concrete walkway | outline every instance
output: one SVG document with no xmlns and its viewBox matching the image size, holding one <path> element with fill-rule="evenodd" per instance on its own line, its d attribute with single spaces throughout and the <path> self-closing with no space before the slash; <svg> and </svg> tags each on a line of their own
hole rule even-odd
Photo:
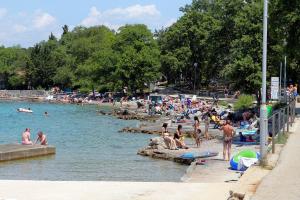
<svg viewBox="0 0 300 200">
<path fill-rule="evenodd" d="M 252 200 L 281 200 L 285 199 L 290 200 L 299 200 L 300 198 L 300 145 L 300 120 L 299 117 L 293 127 L 293 132 L 290 136 L 286 145 L 282 151 L 276 167 L 266 176 L 258 187 L 256 194 L 252 198 Z"/>
<path fill-rule="evenodd" d="M 141 183 L 135 182 L 80 182 L 58 181 L 0 181 L 0 200 L 99 200 L 156 200 L 199 200 L 197 199 L 206 200 L 224 200 L 228 195 L 228 191 L 232 185 L 228 183 L 215 183 L 211 184 L 207 183 L 161 183 L 145 182 Z"/>
</svg>

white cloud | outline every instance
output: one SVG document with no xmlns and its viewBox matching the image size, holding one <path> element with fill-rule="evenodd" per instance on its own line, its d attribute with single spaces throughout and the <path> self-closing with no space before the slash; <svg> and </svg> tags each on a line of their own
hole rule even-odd
<svg viewBox="0 0 300 200">
<path fill-rule="evenodd" d="M 33 20 L 33 26 L 38 29 L 44 28 L 50 25 L 53 25 L 56 21 L 55 17 L 54 17 L 51 15 L 45 12 L 38 11 L 36 15 Z"/>
<path fill-rule="evenodd" d="M 92 26 L 96 25 L 100 23 L 101 14 L 100 11 L 98 11 L 96 7 L 92 6 L 94 7 L 91 7 L 90 12 L 88 16 L 88 17 L 83 20 L 82 20 L 81 24 L 84 26 Z"/>
<path fill-rule="evenodd" d="M 0 19 L 7 15 L 7 9 L 5 8 L 0 8 Z"/>
<path fill-rule="evenodd" d="M 177 20 L 178 19 L 173 18 L 169 20 L 165 23 L 164 27 L 169 27 L 174 24 Z"/>
<path fill-rule="evenodd" d="M 160 15 L 160 13 L 157 9 L 155 5 L 147 5 L 143 6 L 138 4 L 136 5 L 130 6 L 126 8 L 117 8 L 110 10 L 105 11 L 104 14 L 104 15 L 120 17 L 130 18 L 149 17 L 155 17 Z"/>
<path fill-rule="evenodd" d="M 60 34 L 62 25 L 60 25 L 58 20 L 53 16 L 46 12 L 41 10 L 37 10 L 33 12 L 20 11 L 15 13 L 9 13 L 5 14 L 5 20 L 0 20 L 0 45 L 10 46 L 20 44 L 25 47 L 31 46 L 38 42 L 43 40 L 47 40 L 51 32 L 53 32 L 57 38 Z M 0 7 L 0 15 L 5 12 L 1 11 Z"/>
<path fill-rule="evenodd" d="M 146 23 L 152 21 L 153 19 L 157 19 L 160 17 L 160 13 L 156 6 L 152 4 L 143 6 L 143 5 L 136 4 L 128 7 L 122 8 L 117 8 L 106 10 L 102 12 L 99 10 L 94 6 L 90 8 L 90 11 L 87 17 L 81 21 L 81 25 L 89 27 L 90 26 L 101 25 L 105 25 L 111 28 L 116 29 L 120 27 L 122 25 L 129 23 Z"/>
<path fill-rule="evenodd" d="M 21 33 L 27 31 L 28 29 L 26 26 L 18 24 L 15 24 L 13 27 L 14 31 L 18 32 L 16 33 Z"/>
</svg>

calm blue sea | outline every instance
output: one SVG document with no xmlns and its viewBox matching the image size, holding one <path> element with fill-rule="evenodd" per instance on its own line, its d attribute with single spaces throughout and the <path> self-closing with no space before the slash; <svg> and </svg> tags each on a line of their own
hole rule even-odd
<svg viewBox="0 0 300 200">
<path fill-rule="evenodd" d="M 118 130 L 126 126 L 138 126 L 138 121 L 125 121 L 116 119 L 110 116 L 106 116 L 98 115 L 96 111 L 99 107 L 95 106 L 63 105 L 58 104 L 23 102 L 5 102 L 0 102 L 0 143 L 20 143 L 21 139 L 21 134 L 27 126 L 31 129 L 31 136 L 34 140 L 38 131 L 41 130 L 45 132 L 48 138 L 48 143 L 52 145 L 56 146 L 56 155 L 32 159 L 4 162 L 0 163 L 0 179 L 54 180 L 70 180 L 81 181 L 85 180 L 94 181 L 179 181 L 185 171 L 186 167 L 169 161 L 155 160 L 147 157 L 143 157 L 136 154 L 138 149 L 144 147 L 152 136 L 143 134 L 138 134 L 118 133 Z M 31 108 L 35 113 L 19 113 L 15 110 L 20 107 Z M 49 113 L 48 117 L 43 116 L 45 111 Z"/>
</svg>

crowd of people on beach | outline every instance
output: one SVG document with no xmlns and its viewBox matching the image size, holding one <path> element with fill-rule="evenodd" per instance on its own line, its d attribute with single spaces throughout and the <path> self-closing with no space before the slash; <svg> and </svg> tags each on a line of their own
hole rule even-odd
<svg viewBox="0 0 300 200">
<path fill-rule="evenodd" d="M 213 129 L 218 129 L 222 132 L 223 138 L 223 154 L 224 160 L 229 160 L 231 155 L 231 146 L 236 129 L 241 127 L 244 129 L 251 130 L 257 127 L 258 119 L 256 112 L 253 110 L 247 110 L 241 113 L 234 113 L 230 105 L 224 106 L 220 106 L 213 101 L 209 102 L 196 99 L 195 97 L 182 99 L 166 96 L 160 103 L 150 102 L 148 106 L 149 110 L 144 111 L 150 115 L 153 114 L 159 114 L 171 117 L 174 116 L 173 120 L 163 123 L 161 135 L 168 149 L 172 150 L 183 149 L 187 149 L 192 147 L 187 146 L 184 140 L 183 126 L 192 127 L 193 130 L 191 136 L 195 142 L 195 146 L 199 148 L 203 139 L 208 140 L 212 139 L 212 137 L 209 133 L 209 128 L 212 124 Z M 177 124 L 177 129 L 171 134 L 167 126 L 170 124 Z M 245 137 L 240 133 L 241 140 L 246 141 Z M 253 141 L 252 135 L 248 137 L 247 141 Z M 149 113 L 150 108 L 155 109 Z"/>
<path fill-rule="evenodd" d="M 185 149 L 189 149 L 189 148 L 185 143 L 184 139 L 184 135 L 182 129 L 183 128 L 181 124 L 179 124 L 177 128 L 175 133 L 172 136 L 168 129 L 168 125 L 167 123 L 163 123 L 162 128 L 162 132 L 161 134 L 164 141 L 168 149 L 173 150 Z M 220 125 L 219 130 L 223 132 L 223 156 L 224 160 L 229 160 L 231 155 L 231 146 L 235 131 L 230 121 L 231 120 L 226 120 Z M 201 131 L 199 118 L 196 115 L 194 118 L 194 125 L 193 123 L 194 130 L 192 135 L 191 135 L 195 142 L 196 147 L 199 148 L 201 144 L 202 138 L 201 140 L 201 135 L 202 131 Z M 210 137 L 208 133 L 208 130 L 205 130 L 206 134 L 204 134 L 204 138 L 208 140 L 210 139 Z"/>
</svg>

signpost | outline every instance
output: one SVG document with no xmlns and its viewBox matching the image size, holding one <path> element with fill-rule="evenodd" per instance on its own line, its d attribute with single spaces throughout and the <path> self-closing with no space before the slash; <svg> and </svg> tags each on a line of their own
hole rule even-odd
<svg viewBox="0 0 300 200">
<path fill-rule="evenodd" d="M 280 96 L 279 91 L 279 77 L 271 77 L 271 99 L 274 100 L 278 100 L 279 98 L 279 94 Z"/>
</svg>

